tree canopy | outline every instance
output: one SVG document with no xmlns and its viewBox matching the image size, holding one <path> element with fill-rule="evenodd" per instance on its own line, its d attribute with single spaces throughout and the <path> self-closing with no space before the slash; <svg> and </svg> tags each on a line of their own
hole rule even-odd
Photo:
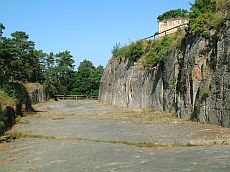
<svg viewBox="0 0 230 172">
<path fill-rule="evenodd" d="M 84 60 L 79 66 L 77 71 L 74 70 L 75 64 L 73 57 L 69 51 L 65 51 L 57 53 L 46 53 L 41 50 L 37 50 L 35 47 L 35 42 L 29 40 L 29 36 L 26 32 L 20 31 L 13 32 L 9 38 L 1 36 L 5 26 L 0 23 L 0 87 L 2 88 L 10 82 L 38 82 L 45 85 L 48 89 L 51 96 L 57 94 L 78 94 L 97 95 L 102 74 L 103 70 L 102 66 L 95 68 L 91 61 Z"/>
<path fill-rule="evenodd" d="M 190 21 L 191 33 L 194 34 L 201 35 L 199 34 L 204 34 L 205 31 L 208 32 L 213 29 L 217 29 L 221 27 L 223 25 L 225 21 L 230 19 L 230 0 L 195 0 L 195 2 L 191 4 Z"/>
<path fill-rule="evenodd" d="M 89 61 L 85 59 L 83 62 L 81 62 L 76 73 L 74 81 L 74 86 L 72 90 L 71 91 L 72 94 L 78 94 L 82 93 L 86 95 L 89 95 L 94 96 L 98 95 L 99 88 L 100 82 L 101 77 L 103 73 L 103 66 L 101 66 L 101 65 L 96 68 L 91 61 Z"/>
<path fill-rule="evenodd" d="M 183 18 L 187 18 L 189 16 L 189 12 L 187 10 L 181 9 L 174 9 L 176 10 L 171 10 L 166 12 L 161 15 L 159 15 L 157 19 L 158 19 L 158 21 L 166 20 L 169 19 L 182 17 Z"/>
</svg>

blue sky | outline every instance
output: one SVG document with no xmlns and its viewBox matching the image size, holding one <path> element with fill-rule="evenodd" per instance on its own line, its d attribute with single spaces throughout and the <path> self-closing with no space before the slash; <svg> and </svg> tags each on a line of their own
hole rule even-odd
<svg viewBox="0 0 230 172">
<path fill-rule="evenodd" d="M 87 59 L 93 62 L 95 66 L 101 65 L 105 66 L 111 57 L 111 51 L 115 43 L 127 44 L 131 41 L 135 41 L 142 38 L 152 35 L 158 30 L 157 16 L 168 10 L 180 8 L 186 9 L 190 9 L 189 0 L 160 0 L 156 1 L 152 0 L 0 0 L 0 22 L 4 24 L 6 28 L 4 32 L 4 36 L 8 36 L 15 31 L 25 31 L 36 44 L 36 48 L 48 53 L 51 52 L 57 53 L 62 51 L 69 50 L 73 56 L 77 67 L 82 60 Z"/>
</svg>

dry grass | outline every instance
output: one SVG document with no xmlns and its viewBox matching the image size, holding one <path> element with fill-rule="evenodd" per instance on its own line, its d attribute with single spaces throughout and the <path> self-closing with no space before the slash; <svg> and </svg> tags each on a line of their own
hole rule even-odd
<svg viewBox="0 0 230 172">
<path fill-rule="evenodd" d="M 19 117 L 17 117 L 15 121 L 16 124 L 30 124 L 29 120 L 25 118 Z"/>
<path fill-rule="evenodd" d="M 197 146 L 201 146 L 203 145 L 195 144 L 184 144 L 177 142 L 175 142 L 171 144 L 160 144 L 156 143 L 140 142 L 134 142 L 118 140 L 103 140 L 90 138 L 72 137 L 59 137 L 49 136 L 37 134 L 28 133 L 16 132 L 8 132 L 5 137 L 9 138 L 8 139 L 8 141 L 18 139 L 26 139 L 24 138 L 36 139 L 61 140 L 71 140 L 82 141 L 93 142 L 104 143 L 121 144 L 129 146 L 141 147 L 152 148 L 165 148 L 178 147 Z"/>
<path fill-rule="evenodd" d="M 57 139 L 53 136 L 49 136 L 37 134 L 26 133 L 20 132 L 7 132 L 5 136 L 12 140 L 13 138 L 13 140 L 16 139 L 28 138 L 41 139 Z"/>
<path fill-rule="evenodd" d="M 37 113 L 29 113 L 25 114 L 25 117 L 29 117 L 41 119 L 49 119 L 47 118 L 54 120 L 59 120 L 68 118 L 67 115 L 62 114 L 64 113 L 52 112 L 48 112 L 50 113 L 44 112 L 41 112 Z"/>
<path fill-rule="evenodd" d="M 173 122 L 173 123 L 177 122 L 179 123 L 183 121 L 175 117 L 175 114 L 166 112 L 154 112 L 150 109 L 145 109 L 141 111 L 132 111 L 113 113 L 99 114 L 91 115 L 90 118 L 93 119 L 104 119 L 122 121 L 128 121 L 138 123 L 162 123 Z"/>
<path fill-rule="evenodd" d="M 43 87 L 41 84 L 37 83 L 28 83 L 23 85 L 25 86 L 25 87 L 28 92 L 33 92 L 33 91 L 38 89 L 42 89 Z"/>
<path fill-rule="evenodd" d="M 2 152 L 6 152 L 10 150 L 10 147 L 9 146 L 0 144 L 0 154 Z"/>
<path fill-rule="evenodd" d="M 7 95 L 4 91 L 0 90 L 0 106 L 4 107 L 3 108 L 7 106 L 15 107 L 15 101 Z"/>
</svg>

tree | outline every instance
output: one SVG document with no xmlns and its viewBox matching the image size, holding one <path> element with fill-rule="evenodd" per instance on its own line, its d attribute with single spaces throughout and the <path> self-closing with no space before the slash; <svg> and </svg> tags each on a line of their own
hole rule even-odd
<svg viewBox="0 0 230 172">
<path fill-rule="evenodd" d="M 90 95 L 94 96 L 98 96 L 99 92 L 99 90 L 101 78 L 103 74 L 104 69 L 102 65 L 99 65 L 95 70 L 93 74 L 91 75 L 91 79 L 90 79 L 92 83 L 92 90 L 90 94 Z"/>
<path fill-rule="evenodd" d="M 44 55 L 45 54 L 40 51 L 35 50 L 35 43 L 32 41 L 28 41 L 29 37 L 26 33 L 21 31 L 18 31 L 11 34 L 12 38 L 5 38 L 3 37 L 1 42 L 0 57 L 1 72 L 6 76 L 12 80 L 23 81 L 27 81 L 34 82 L 38 81 L 40 77 L 39 76 L 41 71 L 40 66 L 40 60 Z"/>
<path fill-rule="evenodd" d="M 33 54 L 32 54 L 35 48 L 33 47 L 35 46 L 34 42 L 28 40 L 29 36 L 24 32 L 20 31 L 17 31 L 11 34 L 12 38 L 11 40 L 10 40 L 12 44 L 11 45 L 11 53 L 13 54 L 11 64 L 12 76 L 14 80 L 25 81 L 29 81 L 33 74 L 33 70 L 32 68 L 31 61 L 33 64 L 35 60 Z"/>
<path fill-rule="evenodd" d="M 225 20 L 229 20 L 230 18 L 230 1 L 228 0 L 195 0 L 195 1 L 192 5 L 191 3 L 190 22 L 190 29 L 191 33 L 195 35 L 200 35 L 206 32 L 206 33 L 213 29 L 218 30 L 223 24 Z"/>
<path fill-rule="evenodd" d="M 45 79 L 45 83 L 48 88 L 49 88 L 51 95 L 60 94 L 69 94 L 70 89 L 71 90 L 74 76 L 74 70 L 73 72 L 74 66 L 74 61 L 72 56 L 69 51 L 64 51 L 66 52 L 61 52 L 57 54 L 51 53 L 48 55 L 46 57 L 43 61 L 45 70 L 45 74 L 44 75 Z"/>
<path fill-rule="evenodd" d="M 34 50 L 31 55 L 33 56 L 32 61 L 28 62 L 30 63 L 32 69 L 32 73 L 33 75 L 29 78 L 27 79 L 31 82 L 38 82 L 43 83 L 44 81 L 44 75 L 43 71 L 44 69 L 43 65 L 42 60 L 46 55 L 47 57 L 46 53 L 45 53 L 41 50 Z"/>
<path fill-rule="evenodd" d="M 4 70 L 5 66 L 4 61 L 4 55 L 5 57 L 4 53 L 3 48 L 4 50 L 3 41 L 3 40 L 7 38 L 2 37 L 3 31 L 5 28 L 5 27 L 1 22 L 0 24 L 0 86 L 5 82 L 3 81 L 7 80 L 7 76 L 5 76 L 5 68 Z"/>
<path fill-rule="evenodd" d="M 74 93 L 92 95 L 97 95 L 99 87 L 101 77 L 103 70 L 102 66 L 95 68 L 92 62 L 85 60 L 79 65 L 78 71 L 74 71 L 74 61 L 72 56 L 69 51 L 60 52 L 56 54 L 52 53 L 47 54 L 40 50 L 35 49 L 35 43 L 29 40 L 29 35 L 22 31 L 13 32 L 10 38 L 2 37 L 2 32 L 5 28 L 3 24 L 0 23 L 0 87 L 8 85 L 12 80 L 13 83 L 18 82 L 39 82 L 46 85 L 52 97 L 56 94 L 69 94 L 70 92 Z M 12 90 L 11 88 L 7 90 L 12 96 Z"/>
<path fill-rule="evenodd" d="M 81 62 L 78 68 L 76 75 L 75 90 L 74 88 L 75 93 L 80 94 L 82 94 L 89 95 L 93 88 L 92 89 L 91 76 L 92 75 L 95 69 L 95 68 L 92 63 L 92 62 L 85 59 L 83 62 Z"/>
<path fill-rule="evenodd" d="M 161 15 L 159 15 L 157 19 L 159 20 L 157 21 L 168 20 L 166 19 L 177 18 L 181 17 L 184 18 L 188 18 L 189 14 L 190 13 L 186 10 L 182 9 L 174 9 L 176 10 L 171 10 L 166 12 Z"/>
<path fill-rule="evenodd" d="M 74 63 L 73 57 L 72 56 L 69 51 L 64 51 L 66 52 L 63 52 L 56 54 L 57 71 L 58 73 L 58 90 L 59 94 L 68 94 L 70 87 L 71 83 L 70 83 L 72 75 L 73 75 Z"/>
<path fill-rule="evenodd" d="M 75 81 L 74 86 L 71 92 L 71 93 L 76 94 L 81 94 L 85 95 L 96 96 L 98 95 L 99 86 L 100 84 L 100 80 L 103 72 L 103 68 L 102 66 L 98 66 L 96 69 L 95 67 L 92 63 L 92 62 L 85 59 L 83 62 L 81 62 L 75 75 Z"/>
<path fill-rule="evenodd" d="M 0 39 L 2 37 L 3 31 L 5 28 L 5 27 L 1 22 L 0 25 Z"/>
</svg>

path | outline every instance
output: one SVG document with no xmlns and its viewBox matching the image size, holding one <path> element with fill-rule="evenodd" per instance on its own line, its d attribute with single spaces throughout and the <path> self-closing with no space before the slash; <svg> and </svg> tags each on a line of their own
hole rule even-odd
<svg viewBox="0 0 230 172">
<path fill-rule="evenodd" d="M 92 172 L 110 172 L 121 171 L 127 172 L 178 171 L 230 171 L 230 129 L 224 129 L 220 127 L 210 125 L 184 121 L 176 118 L 171 117 L 167 114 L 155 115 L 149 112 L 134 112 L 101 104 L 94 101 L 59 101 L 45 103 L 34 106 L 39 112 L 33 115 L 21 119 L 19 123 L 11 130 L 9 135 L 14 135 L 20 138 L 8 143 L 0 143 L 0 172 L 30 171 L 59 172 L 67 171 Z"/>
</svg>

